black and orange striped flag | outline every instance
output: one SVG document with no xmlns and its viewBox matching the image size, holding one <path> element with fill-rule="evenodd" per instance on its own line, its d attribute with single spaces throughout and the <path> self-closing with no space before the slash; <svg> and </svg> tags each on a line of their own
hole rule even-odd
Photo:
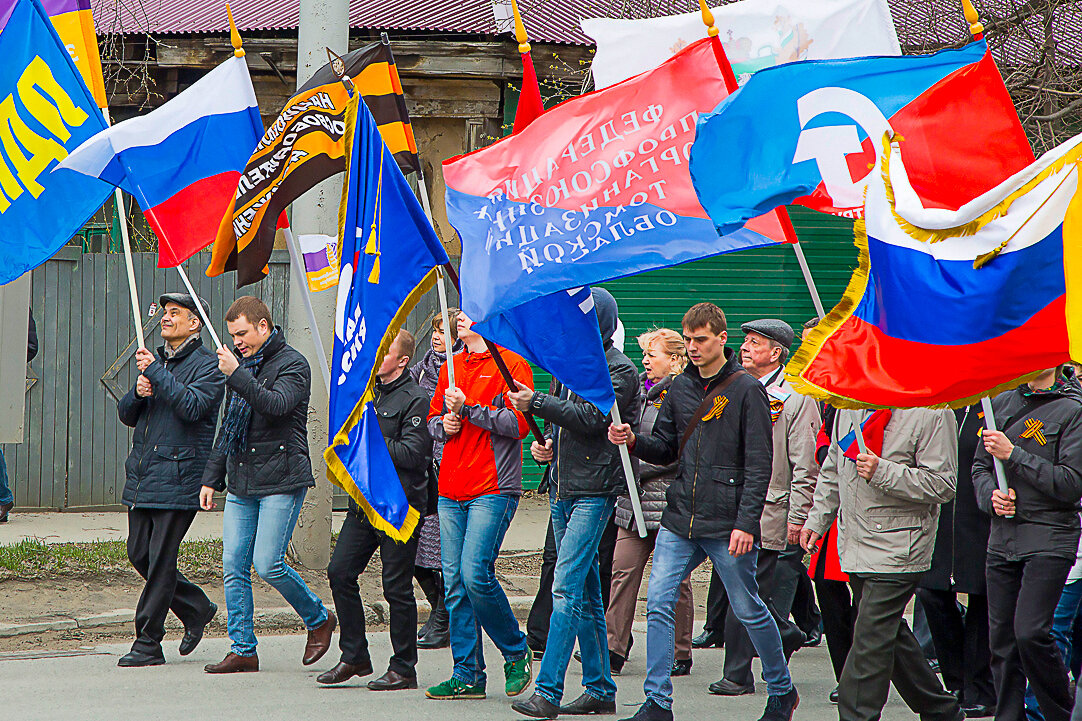
<svg viewBox="0 0 1082 721">
<path fill-rule="evenodd" d="M 346 109 L 351 95 L 329 62 L 318 70 L 286 104 L 285 108 L 264 134 L 242 173 L 230 211 L 222 219 L 206 274 L 211 277 L 236 269 L 238 287 L 259 281 L 266 275 L 276 229 L 284 225 L 284 208 L 320 182 L 346 169 Z M 390 43 L 381 42 L 358 48 L 335 61 L 342 62 L 341 72 L 350 78 L 354 88 L 372 112 L 381 136 L 404 174 L 420 170 L 417 149 Z"/>
</svg>

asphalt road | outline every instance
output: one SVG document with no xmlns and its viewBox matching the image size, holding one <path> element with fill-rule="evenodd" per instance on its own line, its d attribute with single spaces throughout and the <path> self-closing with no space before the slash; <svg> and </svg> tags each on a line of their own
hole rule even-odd
<svg viewBox="0 0 1082 721">
<path fill-rule="evenodd" d="M 371 692 L 364 685 L 368 678 L 338 687 L 322 688 L 315 681 L 316 675 L 338 661 L 335 647 L 313 668 L 300 665 L 304 636 L 262 637 L 259 647 L 261 672 L 213 677 L 202 672 L 205 664 L 219 661 L 229 649 L 227 639 L 207 639 L 190 657 L 180 658 L 172 642 L 166 650 L 168 665 L 141 669 L 116 668 L 116 659 L 128 650 L 128 645 L 112 645 L 80 651 L 32 654 L 0 654 L 3 717 L 11 720 L 115 721 L 119 719 L 257 721 L 309 719 L 374 719 L 432 721 L 473 721 L 522 719 L 509 708 L 510 700 L 503 694 L 502 660 L 492 644 L 486 642 L 489 697 L 480 701 L 435 701 L 424 698 L 424 688 L 448 678 L 452 664 L 449 650 L 422 651 L 418 673 L 421 687 L 417 691 Z M 765 685 L 758 682 L 756 695 L 725 699 L 707 694 L 706 686 L 721 676 L 722 650 L 695 651 L 692 675 L 676 679 L 675 712 L 677 719 L 758 719 L 765 703 Z M 837 718 L 836 708 L 826 698 L 834 682 L 825 646 L 801 650 L 790 664 L 802 698 L 796 720 L 832 721 Z M 644 671 L 642 624 L 637 624 L 635 651 L 618 680 L 618 718 L 630 716 L 641 702 Z M 386 632 L 369 634 L 376 675 L 383 671 L 391 650 Z M 899 721 L 915 718 L 893 693 L 883 720 Z M 573 661 L 567 675 L 566 701 L 581 693 L 579 666 Z"/>
</svg>

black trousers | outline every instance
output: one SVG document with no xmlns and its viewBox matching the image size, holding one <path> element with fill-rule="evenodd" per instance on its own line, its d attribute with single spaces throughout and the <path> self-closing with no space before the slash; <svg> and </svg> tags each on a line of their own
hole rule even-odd
<svg viewBox="0 0 1082 721">
<path fill-rule="evenodd" d="M 347 514 L 328 568 L 328 577 L 339 620 L 341 661 L 353 665 L 368 663 L 370 658 L 365 629 L 365 614 L 359 591 L 358 579 L 377 550 L 381 553 L 383 594 L 389 606 L 390 635 L 393 651 L 388 667 L 400 675 L 414 677 L 417 660 L 417 608 L 412 583 L 417 545 L 416 533 L 405 543 L 398 543 L 374 528 L 364 516 L 351 510 Z"/>
<path fill-rule="evenodd" d="M 755 656 L 755 649 L 744 626 L 729 606 L 724 622 L 724 639 L 725 655 L 723 669 L 724 678 L 744 686 L 753 684 L 752 661 Z M 763 600 L 778 626 L 784 638 L 786 631 L 794 625 L 779 615 L 773 604 L 773 595 L 775 588 L 775 578 L 778 565 L 779 552 L 760 549 L 758 553 L 756 576 L 759 597 Z"/>
<path fill-rule="evenodd" d="M 775 577 L 775 585 L 773 600 L 776 609 L 781 617 L 787 618 L 791 615 L 795 623 L 805 634 L 810 635 L 820 629 L 822 620 L 814 596 L 812 584 L 803 561 L 806 552 L 797 544 L 789 544 L 785 550 L 780 552 Z"/>
<path fill-rule="evenodd" d="M 1066 666 L 1051 636 L 1053 616 L 1073 561 L 1064 557 L 1036 556 L 1023 560 L 1008 560 L 989 553 L 986 562 L 987 597 L 993 674 L 997 695 L 997 718 L 1012 721 L 1025 719 L 1024 700 L 1027 678 L 1046 721 L 1068 721 L 1073 707 Z"/>
<path fill-rule="evenodd" d="M 712 634 L 719 633 L 724 634 L 726 618 L 729 614 L 729 604 L 724 585 L 717 573 L 711 573 L 711 578 L 707 598 L 706 619 L 704 625 L 704 631 Z"/>
<path fill-rule="evenodd" d="M 843 581 L 818 579 L 813 582 L 819 602 L 824 634 L 826 638 L 830 657 L 836 680 L 840 680 L 845 663 L 853 642 L 853 629 L 856 615 L 849 585 Z"/>
<path fill-rule="evenodd" d="M 906 605 L 913 598 L 921 573 L 908 574 L 850 575 L 857 611 L 851 648 L 839 681 L 839 717 L 848 721 L 878 721 L 888 699 L 891 682 L 912 711 L 920 715 L 923 721 L 953 721 L 959 713 L 959 701 L 944 688 L 926 660 L 918 642 L 904 619 Z"/>
<path fill-rule="evenodd" d="M 153 655 L 162 654 L 161 643 L 165 633 L 164 623 L 170 609 L 186 627 L 200 625 L 209 613 L 211 602 L 202 590 L 183 576 L 177 569 L 179 547 L 198 511 L 191 510 L 147 509 L 128 509 L 129 532 L 127 542 L 127 553 L 132 566 L 146 582 L 137 605 L 135 620 L 136 639 L 132 649 Z"/>
<path fill-rule="evenodd" d="M 546 646 L 553 605 L 552 588 L 557 555 L 554 533 L 550 517 L 543 554 L 539 582 L 539 587 L 527 619 L 527 642 L 530 649 L 543 652 Z M 616 543 L 617 527 L 611 518 L 600 540 L 598 551 L 600 568 L 600 579 L 603 605 L 608 608 L 611 585 L 613 559 Z"/>
<path fill-rule="evenodd" d="M 959 608 L 955 591 L 920 588 L 917 593 L 920 602 L 924 608 L 944 683 L 949 690 L 962 693 L 963 702 L 967 705 L 996 706 L 996 696 L 991 667 L 987 596 L 970 593 L 964 616 Z"/>
</svg>

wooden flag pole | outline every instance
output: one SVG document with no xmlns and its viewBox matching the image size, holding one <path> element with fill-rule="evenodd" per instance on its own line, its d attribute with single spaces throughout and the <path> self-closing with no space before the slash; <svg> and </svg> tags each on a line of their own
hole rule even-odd
<svg viewBox="0 0 1082 721">
<path fill-rule="evenodd" d="M 980 40 L 983 38 L 984 28 L 983 24 L 979 21 L 979 16 L 971 0 L 962 0 L 963 13 L 966 20 L 969 25 L 969 29 L 974 40 Z"/>
</svg>

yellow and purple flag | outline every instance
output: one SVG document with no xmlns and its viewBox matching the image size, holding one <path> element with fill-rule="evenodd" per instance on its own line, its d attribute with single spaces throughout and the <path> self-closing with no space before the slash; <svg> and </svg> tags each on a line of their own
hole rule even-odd
<svg viewBox="0 0 1082 721">
<path fill-rule="evenodd" d="M 107 108 L 107 102 L 98 44 L 91 9 L 90 0 L 43 0 L 43 5 L 57 32 L 99 108 Z"/>
</svg>

